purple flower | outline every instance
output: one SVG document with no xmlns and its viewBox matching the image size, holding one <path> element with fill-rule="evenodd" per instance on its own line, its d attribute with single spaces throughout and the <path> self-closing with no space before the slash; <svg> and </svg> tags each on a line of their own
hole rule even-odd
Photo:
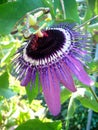
<svg viewBox="0 0 98 130">
<path fill-rule="evenodd" d="M 89 86 L 93 85 L 94 83 L 89 77 L 83 67 L 90 59 L 90 56 L 88 55 L 89 49 L 89 39 L 88 39 L 86 34 L 84 35 L 80 32 L 75 31 L 73 25 L 65 24 L 60 24 L 58 25 L 57 25 L 42 31 L 43 36 L 41 37 L 40 37 L 36 34 L 32 34 L 30 37 L 24 44 L 17 52 L 16 57 L 13 62 L 13 66 L 16 73 L 17 78 L 21 81 L 21 85 L 23 86 L 27 86 L 29 82 L 30 82 L 34 83 L 36 78 L 36 73 L 38 73 L 40 81 L 40 83 L 42 86 L 43 92 L 45 99 L 50 111 L 54 116 L 59 114 L 61 108 L 60 101 L 60 83 L 64 85 L 67 89 L 73 92 L 77 90 L 74 84 L 74 82 L 72 76 L 74 75 L 83 83 Z"/>
</svg>

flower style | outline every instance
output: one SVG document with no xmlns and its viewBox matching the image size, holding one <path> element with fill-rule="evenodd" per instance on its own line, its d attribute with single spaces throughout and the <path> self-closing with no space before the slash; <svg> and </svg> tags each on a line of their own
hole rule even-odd
<svg viewBox="0 0 98 130">
<path fill-rule="evenodd" d="M 62 84 L 68 89 L 73 92 L 77 90 L 74 84 L 74 82 L 72 76 L 74 75 L 83 83 L 91 87 L 94 83 L 89 77 L 85 70 L 84 71 L 83 65 L 87 65 L 85 63 L 90 61 L 88 53 L 89 49 L 89 40 L 86 35 L 85 36 L 82 32 L 78 32 L 74 30 L 74 24 L 69 25 L 69 24 L 62 23 L 44 30 L 42 30 L 43 37 L 40 37 L 36 34 L 32 34 L 30 37 L 24 44 L 21 48 L 19 48 L 16 54 L 16 57 L 13 62 L 14 71 L 16 72 L 17 78 L 21 81 L 21 85 L 26 87 L 29 82 L 35 83 L 34 82 L 36 78 L 36 73 L 38 73 L 40 81 L 40 83 L 42 86 L 44 96 L 47 104 L 51 113 L 55 116 L 59 114 L 61 106 L 60 103 L 60 83 Z"/>
</svg>

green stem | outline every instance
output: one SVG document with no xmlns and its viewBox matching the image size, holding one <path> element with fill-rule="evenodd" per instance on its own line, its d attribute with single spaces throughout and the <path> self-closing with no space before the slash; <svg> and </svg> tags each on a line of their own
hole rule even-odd
<svg viewBox="0 0 98 130">
<path fill-rule="evenodd" d="M 96 94 L 90 86 L 90 90 L 94 97 L 97 102 L 98 102 L 98 98 Z"/>
<path fill-rule="evenodd" d="M 61 6 L 62 6 L 62 10 L 64 15 L 63 16 L 65 20 L 66 18 L 66 14 L 64 5 L 64 1 L 62 0 L 60 0 Z"/>
<path fill-rule="evenodd" d="M 79 29 L 91 21 L 97 18 L 98 18 L 98 15 L 97 15 L 92 18 L 88 20 L 73 30 L 75 30 Z"/>
</svg>

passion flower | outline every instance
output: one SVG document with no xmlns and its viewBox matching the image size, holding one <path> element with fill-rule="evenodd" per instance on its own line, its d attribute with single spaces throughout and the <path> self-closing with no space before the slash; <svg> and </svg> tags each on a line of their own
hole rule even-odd
<svg viewBox="0 0 98 130">
<path fill-rule="evenodd" d="M 42 35 L 43 34 L 40 38 L 37 34 L 32 34 L 29 39 L 25 42 L 23 46 L 19 48 L 16 54 L 16 57 L 13 61 L 13 69 L 16 74 L 17 77 L 20 81 L 22 86 L 27 86 L 29 82 L 35 83 L 34 82 L 36 78 L 36 73 L 38 73 L 40 81 L 40 83 L 42 86 L 43 92 L 45 99 L 50 111 L 54 116 L 59 114 L 61 108 L 60 101 L 60 84 L 62 84 L 68 89 L 73 92 L 77 90 L 74 84 L 73 77 L 71 76 L 75 75 L 83 84 L 89 85 L 87 86 L 92 86 L 94 83 L 90 78 L 84 69 L 83 65 L 86 65 L 86 62 L 89 62 L 90 56 L 88 53 L 89 49 L 89 40 L 86 34 L 81 33 L 83 32 L 78 32 L 74 30 L 74 26 L 72 25 L 66 24 L 62 23 L 64 24 L 59 24 L 57 25 L 41 31 Z"/>
</svg>

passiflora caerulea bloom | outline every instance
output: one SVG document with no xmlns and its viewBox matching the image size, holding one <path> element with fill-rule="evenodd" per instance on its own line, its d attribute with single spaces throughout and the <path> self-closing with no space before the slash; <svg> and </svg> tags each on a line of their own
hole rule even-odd
<svg viewBox="0 0 98 130">
<path fill-rule="evenodd" d="M 13 66 L 18 78 L 20 81 L 22 86 L 26 86 L 30 82 L 34 83 L 34 82 L 36 78 L 36 73 L 38 73 L 40 81 L 40 83 L 42 86 L 43 92 L 45 99 L 50 111 L 54 116 L 59 114 L 61 108 L 60 101 L 60 83 L 64 85 L 67 89 L 73 92 L 77 90 L 74 84 L 74 82 L 72 76 L 75 75 L 82 83 L 87 85 L 90 86 L 94 84 L 94 83 L 90 78 L 86 72 L 83 67 L 89 60 L 89 54 L 88 56 L 89 46 L 89 40 L 86 34 L 85 36 L 82 32 L 78 32 L 74 30 L 74 25 L 71 25 L 62 23 L 44 30 L 42 30 L 43 37 L 40 37 L 36 34 L 32 34 L 30 37 L 24 44 L 16 53 L 16 57 L 13 62 Z"/>
</svg>

